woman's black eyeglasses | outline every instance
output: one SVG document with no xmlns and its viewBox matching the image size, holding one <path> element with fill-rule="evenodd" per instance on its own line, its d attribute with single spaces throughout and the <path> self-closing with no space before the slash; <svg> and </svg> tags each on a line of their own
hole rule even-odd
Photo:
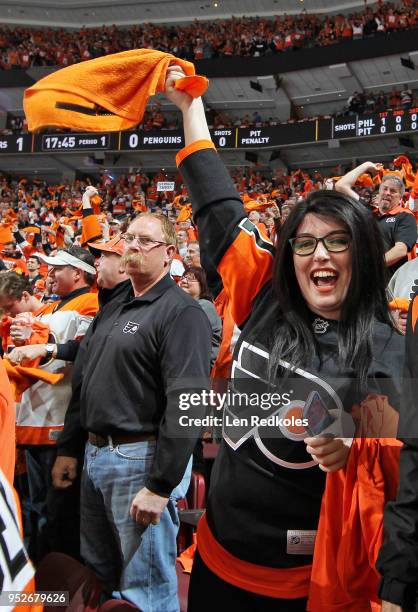
<svg viewBox="0 0 418 612">
<path fill-rule="evenodd" d="M 307 234 L 298 236 L 288 240 L 294 253 L 300 256 L 308 256 L 314 253 L 320 241 L 328 251 L 335 253 L 347 251 L 350 246 L 352 238 L 349 233 L 343 233 L 332 232 L 322 237 L 317 237 Z"/>
<path fill-rule="evenodd" d="M 189 273 L 185 273 L 182 277 L 181 276 L 182 280 L 186 280 L 188 282 L 199 282 L 197 278 L 193 275 Z"/>
</svg>

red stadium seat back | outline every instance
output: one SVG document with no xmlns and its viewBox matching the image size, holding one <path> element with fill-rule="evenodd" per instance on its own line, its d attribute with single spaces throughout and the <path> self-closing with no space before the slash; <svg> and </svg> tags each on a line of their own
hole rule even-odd
<svg viewBox="0 0 418 612">
<path fill-rule="evenodd" d="M 98 578 L 91 570 L 72 558 L 62 553 L 50 553 L 41 561 L 37 569 L 35 577 L 35 582 L 37 591 L 69 591 L 69 606 L 65 608 L 68 612 L 91 612 L 99 610 L 99 602 L 102 590 L 101 584 Z M 52 612 L 57 610 L 57 607 L 53 605 L 50 606 L 44 605 L 44 612 Z"/>
<path fill-rule="evenodd" d="M 178 555 L 182 552 L 187 548 L 190 537 L 189 530 L 190 532 L 189 526 L 182 523 L 181 522 L 177 536 L 177 545 Z M 188 502 L 186 498 L 182 498 L 177 501 L 177 507 L 178 511 L 185 510 L 189 509 Z"/>
<path fill-rule="evenodd" d="M 130 612 L 133 610 L 140 610 L 135 605 L 127 601 L 118 599 L 107 600 L 99 609 L 99 612 Z"/>
<path fill-rule="evenodd" d="M 205 508 L 206 500 L 206 489 L 205 480 L 203 475 L 197 472 L 193 471 L 192 473 L 190 485 L 187 494 L 188 507 L 191 509 L 201 509 Z"/>
<path fill-rule="evenodd" d="M 180 563 L 176 560 L 176 569 L 178 581 L 178 593 L 180 608 L 180 612 L 187 612 L 188 593 L 190 578 L 190 574 L 184 572 L 182 567 Z"/>
<path fill-rule="evenodd" d="M 181 499 L 177 503 L 178 510 L 197 509 L 204 509 L 206 500 L 206 489 L 204 476 L 197 472 L 193 471 L 191 477 L 190 485 L 186 497 Z M 181 523 L 177 537 L 177 544 L 178 554 L 184 551 L 187 547 L 191 545 L 193 541 L 193 527 L 187 524 Z"/>
</svg>

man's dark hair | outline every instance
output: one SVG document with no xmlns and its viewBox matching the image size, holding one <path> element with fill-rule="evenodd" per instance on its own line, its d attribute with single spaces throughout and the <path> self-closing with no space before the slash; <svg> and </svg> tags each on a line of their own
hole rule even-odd
<svg viewBox="0 0 418 612">
<path fill-rule="evenodd" d="M 36 261 L 40 267 L 40 265 L 41 265 L 39 260 L 37 256 L 35 255 L 30 255 L 28 258 L 28 262 L 31 259 Z"/>
</svg>

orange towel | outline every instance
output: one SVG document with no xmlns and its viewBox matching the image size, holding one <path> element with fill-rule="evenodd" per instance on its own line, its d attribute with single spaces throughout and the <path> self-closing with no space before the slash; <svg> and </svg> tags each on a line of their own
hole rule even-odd
<svg viewBox="0 0 418 612">
<path fill-rule="evenodd" d="M 37 381 L 40 380 L 49 384 L 56 384 L 64 377 L 64 373 L 52 373 L 37 367 L 13 366 L 7 359 L 1 359 L 4 365 L 17 402 L 19 401 L 22 393 Z"/>
<path fill-rule="evenodd" d="M 413 199 L 418 199 L 418 170 L 415 175 L 414 180 L 412 187 L 411 195 Z"/>
<path fill-rule="evenodd" d="M 11 484 L 13 482 L 15 466 L 16 436 L 15 431 L 15 425 L 16 417 L 15 406 L 12 389 L 5 369 L 0 360 L 0 446 L 1 450 L 0 457 L 0 468 Z"/>
<path fill-rule="evenodd" d="M 192 206 L 189 204 L 185 204 L 187 205 L 183 205 L 177 217 L 176 222 L 177 223 L 183 222 L 191 218 L 192 218 Z"/>
<path fill-rule="evenodd" d="M 252 199 L 248 199 L 244 204 L 244 209 L 245 207 L 246 212 L 265 210 L 266 207 L 270 205 L 269 202 L 259 202 L 256 200 Z"/>
<path fill-rule="evenodd" d="M 357 185 L 364 187 L 371 187 L 371 189 L 374 185 L 373 180 L 369 174 L 368 173 L 364 173 L 357 179 L 356 184 Z"/>
<path fill-rule="evenodd" d="M 91 131 L 116 131 L 128 129 L 140 123 L 149 97 L 156 93 L 164 91 L 167 67 L 171 64 L 179 64 L 187 76 L 175 82 L 175 87 L 188 93 L 194 97 L 198 97 L 206 91 L 208 84 L 206 77 L 196 76 L 193 64 L 167 53 L 146 49 L 136 49 L 98 58 L 66 67 L 47 76 L 25 91 L 24 98 L 24 108 L 30 131 L 40 130 L 50 126 Z"/>
<path fill-rule="evenodd" d="M 102 199 L 99 195 L 93 195 L 90 200 L 93 210 L 95 215 L 99 215 L 101 213 L 100 204 L 101 204 L 103 200 Z"/>
<path fill-rule="evenodd" d="M 3 316 L 0 321 L 0 334 L 2 341 L 2 347 L 4 352 L 7 352 L 8 345 L 12 343 L 10 337 L 10 327 L 15 322 L 30 322 L 32 329 L 32 334 L 26 344 L 43 344 L 48 342 L 49 334 L 49 326 L 33 319 L 32 321 L 26 317 L 23 319 L 22 314 L 28 315 L 31 313 L 22 313 L 15 319 L 8 316 Z M 39 358 L 28 363 L 27 366 L 33 367 L 37 367 L 42 359 Z"/>
<path fill-rule="evenodd" d="M 377 595 L 377 589 L 380 577 L 374 566 L 383 540 L 383 513 L 386 503 L 395 498 L 398 481 L 400 442 L 395 439 L 356 438 L 353 443 L 346 468 L 327 475 L 326 487 L 322 501 L 320 518 L 315 545 L 308 607 L 309 612 L 369 612 L 380 609 L 380 602 Z"/>
<path fill-rule="evenodd" d="M 177 557 L 177 561 L 181 564 L 184 572 L 190 574 L 192 570 L 194 558 L 197 546 L 197 542 L 196 533 L 193 533 L 193 543 L 186 549 Z"/>
<path fill-rule="evenodd" d="M 14 241 L 14 239 L 11 230 L 12 227 L 10 223 L 3 223 L 1 224 L 0 225 L 0 243 L 4 244 L 5 243 L 9 243 Z"/>
<path fill-rule="evenodd" d="M 393 163 L 396 168 L 401 168 L 403 175 L 404 181 L 407 188 L 413 187 L 414 183 L 414 178 L 415 176 L 413 170 L 412 165 L 408 157 L 404 155 L 401 155 L 394 159 Z"/>
<path fill-rule="evenodd" d="M 41 233 L 41 229 L 37 226 L 30 226 L 23 228 L 21 231 L 25 233 L 26 234 L 31 233 L 35 234 L 39 234 Z"/>
</svg>

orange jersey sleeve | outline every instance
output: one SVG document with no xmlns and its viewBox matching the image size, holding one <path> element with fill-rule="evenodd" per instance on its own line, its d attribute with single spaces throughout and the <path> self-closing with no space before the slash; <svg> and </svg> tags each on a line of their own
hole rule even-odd
<svg viewBox="0 0 418 612">
<path fill-rule="evenodd" d="M 242 326 L 251 312 L 253 301 L 265 284 L 271 279 L 274 254 L 274 246 L 247 217 L 241 200 L 225 167 L 210 141 L 201 140 L 193 143 L 178 153 L 177 161 L 192 202 L 194 218 L 198 226 L 202 265 L 207 274 L 212 287 L 217 273 L 221 278 L 223 286 L 229 299 L 232 317 L 238 326 Z"/>
</svg>

